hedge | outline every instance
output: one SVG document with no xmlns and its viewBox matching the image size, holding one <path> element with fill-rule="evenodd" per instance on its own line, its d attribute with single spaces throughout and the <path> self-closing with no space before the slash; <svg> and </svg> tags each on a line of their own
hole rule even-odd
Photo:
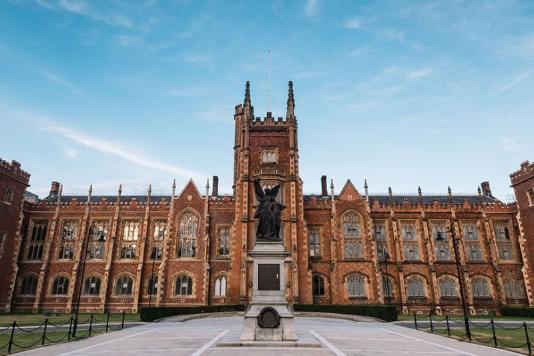
<svg viewBox="0 0 534 356">
<path fill-rule="evenodd" d="M 528 317 L 534 317 L 534 307 L 501 307 L 500 310 L 501 315 L 506 316 Z"/>
<path fill-rule="evenodd" d="M 386 321 L 396 321 L 398 317 L 398 311 L 396 306 L 392 305 L 348 305 L 318 304 L 295 304 L 293 307 L 295 311 L 310 312 L 316 312 L 333 313 L 366 316 L 374 317 Z"/>
<path fill-rule="evenodd" d="M 244 311 L 245 309 L 244 305 L 215 305 L 213 306 L 194 306 L 172 307 L 161 307 L 141 308 L 140 313 L 140 317 L 142 321 L 148 322 L 156 320 L 161 318 L 179 315 L 195 314 L 206 313 L 227 312 L 234 311 Z"/>
</svg>

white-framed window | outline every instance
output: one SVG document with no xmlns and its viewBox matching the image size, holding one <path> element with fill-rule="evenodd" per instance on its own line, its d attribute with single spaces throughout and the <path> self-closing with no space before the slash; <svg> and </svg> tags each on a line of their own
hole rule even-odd
<svg viewBox="0 0 534 356">
<path fill-rule="evenodd" d="M 230 254 L 230 240 L 231 232 L 230 227 L 220 227 L 218 233 L 218 247 L 217 252 L 218 256 L 225 257 L 229 256 Z"/>
<path fill-rule="evenodd" d="M 347 286 L 347 292 L 349 297 L 366 297 L 366 278 L 363 276 L 358 274 L 355 274 L 351 275 L 346 278 Z"/>
<path fill-rule="evenodd" d="M 105 253 L 105 243 L 107 239 L 109 226 L 109 221 L 105 220 L 97 220 L 92 222 L 90 229 L 89 236 L 89 240 L 87 250 L 86 258 L 90 260 L 91 259 L 104 259 Z"/>
<path fill-rule="evenodd" d="M 177 249 L 177 257 L 192 257 L 196 256 L 196 244 L 198 232 L 198 225 L 199 223 L 197 215 L 189 211 L 187 211 L 182 214 L 180 218 L 179 225 Z"/>
<path fill-rule="evenodd" d="M 491 296 L 490 292 L 489 285 L 487 278 L 477 276 L 473 278 L 472 277 L 471 282 L 473 291 L 473 295 L 476 299 L 476 297 L 486 298 Z"/>
<path fill-rule="evenodd" d="M 192 292 L 193 282 L 191 277 L 187 275 L 180 275 L 175 278 L 175 296 L 188 296 L 192 295 Z"/>
<path fill-rule="evenodd" d="M 321 255 L 320 231 L 318 227 L 308 227 L 308 239 L 309 257 L 313 258 L 316 257 L 320 257 Z"/>
<path fill-rule="evenodd" d="M 407 295 L 408 297 L 417 298 L 422 298 L 426 297 L 425 288 L 425 283 L 421 277 L 411 277 L 407 279 L 406 283 Z"/>
<path fill-rule="evenodd" d="M 363 258 L 363 248 L 361 234 L 361 223 L 359 215 L 353 211 L 348 211 L 342 215 L 342 227 L 344 246 L 344 255 L 345 259 L 358 259 Z"/>
<path fill-rule="evenodd" d="M 51 294 L 54 295 L 67 295 L 69 286 L 69 279 L 64 276 L 60 276 L 55 278 L 52 285 L 52 289 Z"/>
<path fill-rule="evenodd" d="M 132 278 L 128 276 L 122 276 L 117 279 L 115 287 L 115 294 L 118 296 L 129 296 L 132 294 L 133 282 Z"/>
<path fill-rule="evenodd" d="M 29 275 L 24 275 L 21 280 L 19 294 L 24 295 L 34 295 L 36 294 L 37 282 L 38 282 L 36 276 L 35 276 L 31 274 L 27 274 Z"/>
<path fill-rule="evenodd" d="M 120 254 L 120 259 L 136 259 L 137 255 L 137 251 L 139 235 L 140 222 L 135 220 L 129 220 L 123 222 L 122 236 Z"/>
<path fill-rule="evenodd" d="M 44 246 L 44 242 L 46 237 L 48 224 L 48 220 L 37 220 L 32 222 L 31 230 L 31 234 L 28 247 L 27 254 L 27 260 L 39 260 L 42 258 Z"/>
<path fill-rule="evenodd" d="M 526 297 L 525 287 L 523 281 L 519 279 L 508 278 L 504 278 L 504 285 L 505 295 L 507 299 L 525 299 Z"/>
<path fill-rule="evenodd" d="M 78 221 L 69 221 L 65 220 L 63 224 L 61 232 L 61 243 L 59 248 L 58 259 L 65 259 L 72 260 L 74 256 L 74 252 L 75 242 L 78 236 L 78 229 L 79 225 Z"/>
<path fill-rule="evenodd" d="M 446 276 L 439 279 L 438 284 L 439 282 L 440 293 L 441 297 L 457 297 L 458 295 L 456 285 L 456 281 L 452 278 L 448 276 Z"/>
<path fill-rule="evenodd" d="M 216 278 L 214 286 L 215 288 L 214 293 L 215 297 L 225 297 L 227 293 L 227 281 L 226 276 L 223 275 Z"/>
<path fill-rule="evenodd" d="M 154 222 L 153 232 L 152 245 L 150 255 L 150 260 L 161 260 L 163 256 L 163 245 L 166 234 L 167 226 L 167 220 L 158 220 Z"/>
<path fill-rule="evenodd" d="M 100 288 L 101 282 L 100 278 L 96 276 L 91 276 L 85 280 L 84 285 L 83 294 L 86 295 L 98 296 L 100 292 Z"/>
</svg>

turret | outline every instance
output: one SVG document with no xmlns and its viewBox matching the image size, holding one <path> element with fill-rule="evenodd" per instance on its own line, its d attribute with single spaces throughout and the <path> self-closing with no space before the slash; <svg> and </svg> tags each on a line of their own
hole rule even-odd
<svg viewBox="0 0 534 356">
<path fill-rule="evenodd" d="M 288 95 L 287 104 L 286 119 L 295 119 L 295 105 L 293 89 L 293 82 L 289 80 L 288 87 Z"/>
</svg>

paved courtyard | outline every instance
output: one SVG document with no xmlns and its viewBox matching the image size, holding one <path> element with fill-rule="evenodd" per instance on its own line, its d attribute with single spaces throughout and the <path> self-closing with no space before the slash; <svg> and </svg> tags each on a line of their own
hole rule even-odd
<svg viewBox="0 0 534 356">
<path fill-rule="evenodd" d="M 514 355 L 514 353 L 454 340 L 390 324 L 377 322 L 357 322 L 339 319 L 310 318 L 296 317 L 296 327 L 301 345 L 296 347 L 244 347 L 232 346 L 232 342 L 237 342 L 242 329 L 242 318 L 237 316 L 224 317 L 196 319 L 185 322 L 166 321 L 157 323 L 148 324 L 94 337 L 90 339 L 53 346 L 21 353 L 21 355 L 149 355 L 230 355 L 234 356 L 247 355 L 339 355 L 482 355 L 486 356 L 499 355 Z"/>
</svg>

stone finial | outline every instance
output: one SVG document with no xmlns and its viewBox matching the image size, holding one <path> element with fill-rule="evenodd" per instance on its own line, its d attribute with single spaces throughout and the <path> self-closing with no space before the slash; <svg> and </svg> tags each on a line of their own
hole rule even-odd
<svg viewBox="0 0 534 356">
<path fill-rule="evenodd" d="M 92 183 L 89 187 L 88 192 L 87 203 L 89 203 L 91 201 L 93 188 L 92 185 Z"/>
<path fill-rule="evenodd" d="M 176 179 L 173 180 L 172 189 L 172 197 L 174 200 L 176 188 Z"/>
<path fill-rule="evenodd" d="M 63 190 L 63 185 L 61 184 L 60 183 L 57 196 L 57 201 L 59 205 L 61 198 Z"/>
<path fill-rule="evenodd" d="M 452 195 L 452 191 L 450 186 L 448 186 L 448 194 L 450 198 Z"/>
<path fill-rule="evenodd" d="M 421 197 L 422 195 L 422 190 L 420 186 L 418 186 L 418 196 Z"/>
<path fill-rule="evenodd" d="M 368 186 L 367 181 L 368 180 L 364 179 L 364 186 L 365 196 L 367 197 L 369 193 L 368 190 Z"/>
<path fill-rule="evenodd" d="M 244 101 L 244 106 L 251 106 L 251 102 L 250 87 L 250 82 L 248 81 L 247 80 L 246 85 Z"/>
<path fill-rule="evenodd" d="M 334 188 L 333 178 L 332 180 L 331 178 L 330 190 L 331 188 L 331 196 L 333 200 L 335 195 L 334 190 L 335 186 Z"/>
<path fill-rule="evenodd" d="M 390 187 L 388 187 L 388 194 L 391 198 L 392 196 L 392 188 Z"/>
<path fill-rule="evenodd" d="M 294 118 L 294 113 L 295 105 L 293 89 L 293 82 L 289 80 L 288 87 L 288 94 L 287 105 L 286 118 Z"/>
<path fill-rule="evenodd" d="M 206 189 L 206 197 L 210 196 L 209 195 L 210 184 L 209 183 L 209 179 L 207 179 L 207 182 L 205 187 Z"/>
<path fill-rule="evenodd" d="M 121 196 L 122 194 L 122 184 L 120 184 L 118 188 L 118 195 Z"/>
<path fill-rule="evenodd" d="M 482 191 L 480 186 L 478 186 L 477 189 L 478 195 L 481 196 L 482 195 Z"/>
</svg>

